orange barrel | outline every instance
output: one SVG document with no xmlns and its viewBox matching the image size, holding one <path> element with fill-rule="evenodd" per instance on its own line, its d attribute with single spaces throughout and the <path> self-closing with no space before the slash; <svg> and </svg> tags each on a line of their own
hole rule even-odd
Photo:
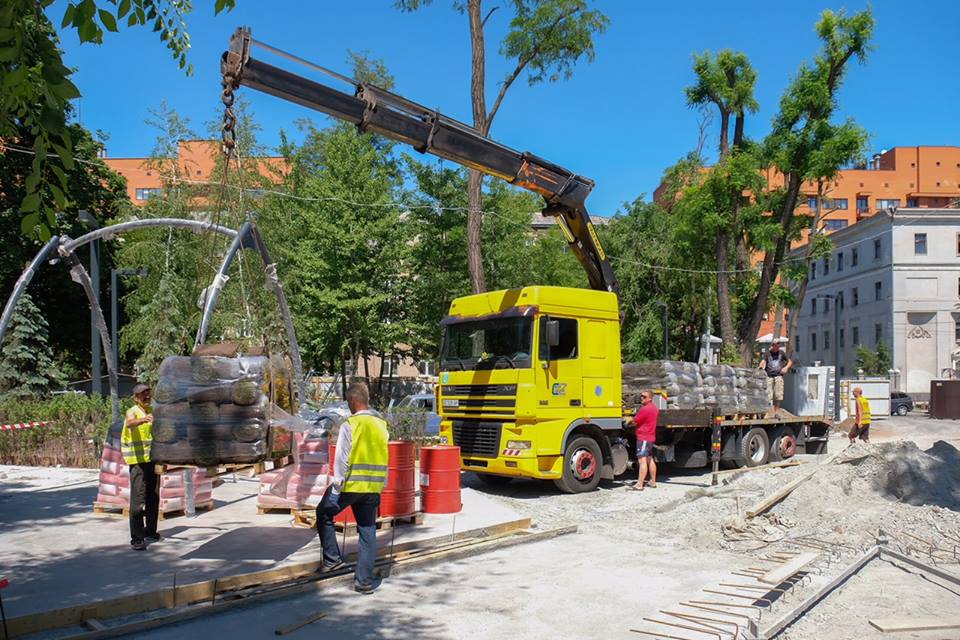
<svg viewBox="0 0 960 640">
<path fill-rule="evenodd" d="M 399 441 L 390 441 L 388 445 L 388 465 L 386 486 L 381 495 L 380 504 L 380 515 L 384 517 L 393 516 L 407 516 L 416 513 L 415 458 L 415 447 L 413 442 Z"/>
<path fill-rule="evenodd" d="M 353 512 L 352 507 L 348 507 L 348 508 L 340 512 L 334 519 L 335 522 L 346 523 L 355 523 L 356 521 Z M 333 467 L 335 459 L 336 444 L 329 444 L 329 456 L 331 471 L 331 479 L 333 475 Z"/>
<path fill-rule="evenodd" d="M 424 513 L 456 513 L 462 510 L 460 479 L 460 448 L 456 446 L 431 446 L 421 448 L 420 455 L 421 470 L 420 474 L 421 508 Z"/>
</svg>

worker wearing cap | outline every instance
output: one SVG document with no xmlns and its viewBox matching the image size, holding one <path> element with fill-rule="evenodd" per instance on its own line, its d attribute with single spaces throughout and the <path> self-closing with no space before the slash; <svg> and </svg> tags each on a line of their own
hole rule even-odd
<svg viewBox="0 0 960 640">
<path fill-rule="evenodd" d="M 869 443 L 869 431 L 871 420 L 871 414 L 869 401 L 862 394 L 862 388 L 856 386 L 853 390 L 855 405 L 855 423 L 849 434 L 850 445 L 855 443 L 857 437 L 865 443 Z"/>
<path fill-rule="evenodd" d="M 121 437 L 121 451 L 125 461 L 129 465 L 130 483 L 130 497 L 129 518 L 132 548 L 137 551 L 146 549 L 146 540 L 159 541 L 160 537 L 157 531 L 159 508 L 159 483 L 150 454 L 152 441 L 152 427 L 151 390 L 147 385 L 137 384 L 133 390 L 134 405 L 126 411 Z"/>
<path fill-rule="evenodd" d="M 352 507 L 359 535 L 359 547 L 355 573 L 355 590 L 364 594 L 371 594 L 377 586 L 373 573 L 376 554 L 376 521 L 381 492 L 385 489 L 388 460 L 388 436 L 387 424 L 379 414 L 369 409 L 369 392 L 366 384 L 354 383 L 347 389 L 346 399 L 352 415 L 340 425 L 334 463 L 334 478 L 317 508 L 317 528 L 323 551 L 322 572 L 333 571 L 343 566 L 341 551 L 337 543 L 334 518 L 347 507 Z"/>
</svg>

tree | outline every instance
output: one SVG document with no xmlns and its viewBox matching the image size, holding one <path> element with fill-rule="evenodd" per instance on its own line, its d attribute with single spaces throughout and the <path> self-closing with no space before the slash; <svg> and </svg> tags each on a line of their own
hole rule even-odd
<svg viewBox="0 0 960 640">
<path fill-rule="evenodd" d="M 53 5 L 53 0 L 6 0 L 0 10 L 0 82 L 4 88 L 0 95 L 0 140 L 26 130 L 32 140 L 33 159 L 30 172 L 26 177 L 26 190 L 20 205 L 22 233 L 27 236 L 48 239 L 56 225 L 56 210 L 66 208 L 65 194 L 69 187 L 68 176 L 54 168 L 52 177 L 45 167 L 61 165 L 68 170 L 73 168 L 75 139 L 67 123 L 70 100 L 80 97 L 80 92 L 70 79 L 72 71 L 64 65 L 56 33 L 44 12 Z M 124 22 L 129 26 L 150 26 L 167 46 L 178 63 L 188 74 L 192 72 L 186 57 L 190 42 L 184 19 L 193 4 L 180 0 L 70 0 L 65 8 L 61 27 L 75 29 L 81 42 L 103 43 L 104 30 L 116 32 Z M 233 8 L 235 0 L 214 0 L 215 13 Z"/>
<path fill-rule="evenodd" d="M 862 345 L 857 346 L 856 353 L 856 367 L 863 370 L 865 376 L 887 376 L 892 364 L 892 358 L 889 350 L 884 342 L 880 341 L 877 345 L 876 351 L 872 351 L 868 348 Z"/>
<path fill-rule="evenodd" d="M 28 293 L 21 296 L 15 309 L 12 321 L 0 352 L 0 399 L 23 399 L 45 395 L 65 383 L 62 374 L 55 364 L 52 352 L 48 343 L 48 324 L 40 311 L 33 302 Z"/>
<path fill-rule="evenodd" d="M 529 85 L 571 78 L 576 64 L 582 57 L 592 62 L 594 58 L 594 35 L 604 32 L 609 21 L 601 11 L 590 9 L 587 0 L 512 0 L 514 11 L 509 31 L 501 43 L 500 53 L 515 62 L 513 68 L 503 80 L 491 108 L 487 109 L 485 30 L 487 22 L 499 6 L 483 15 L 482 0 L 466 0 L 466 4 L 457 1 L 454 6 L 468 16 L 471 45 L 471 102 L 474 128 L 484 136 L 488 136 L 493 122 L 509 90 L 518 78 L 525 73 Z M 472 289 L 476 294 L 487 289 L 481 246 L 483 176 L 478 170 L 470 169 L 468 175 L 467 257 Z M 412 11 L 428 4 L 433 0 L 395 0 L 401 10 Z"/>
<path fill-rule="evenodd" d="M 154 387 L 158 379 L 159 366 L 166 357 L 173 355 L 182 355 L 186 352 L 190 338 L 187 334 L 187 327 L 182 323 L 179 309 L 181 305 L 177 297 L 177 286 L 174 273 L 167 271 L 161 275 L 159 285 L 152 299 L 142 310 L 141 316 L 149 322 L 152 329 L 140 355 L 136 361 L 138 379 Z"/>
<path fill-rule="evenodd" d="M 837 106 L 837 95 L 847 71 L 847 65 L 854 57 L 863 63 L 869 50 L 874 21 L 871 12 L 867 10 L 848 16 L 842 11 L 837 13 L 825 10 L 815 28 L 824 46 L 811 64 L 803 64 L 783 95 L 778 113 L 774 119 L 772 130 L 763 143 L 764 156 L 768 166 L 774 167 L 783 174 L 785 186 L 776 194 L 773 218 L 779 226 L 777 233 L 766 242 L 757 290 L 746 312 L 741 317 L 737 332 L 741 357 L 745 362 L 751 360 L 754 341 L 763 316 L 767 312 L 773 290 L 791 242 L 797 239 L 803 226 L 794 220 L 802 185 L 807 181 L 832 177 L 840 167 L 850 163 L 861 155 L 865 142 L 865 133 L 851 119 L 839 124 L 832 122 Z"/>
</svg>

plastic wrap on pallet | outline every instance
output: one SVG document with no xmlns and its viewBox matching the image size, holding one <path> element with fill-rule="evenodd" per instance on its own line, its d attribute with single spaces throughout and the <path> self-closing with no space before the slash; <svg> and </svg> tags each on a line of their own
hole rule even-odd
<svg viewBox="0 0 960 640">
<path fill-rule="evenodd" d="M 159 368 L 160 378 L 154 392 L 152 457 L 156 462 L 205 466 L 232 463 L 253 463 L 288 454 L 291 447 L 290 434 L 279 425 L 271 425 L 272 412 L 292 408 L 291 380 L 284 358 L 261 356 L 197 356 L 185 357 L 173 356 L 165 359 Z"/>
<path fill-rule="evenodd" d="M 767 394 L 767 382 L 765 373 L 757 369 L 734 367 L 727 365 L 703 365 L 672 361 L 655 361 L 640 363 L 623 363 L 623 399 L 627 406 L 638 406 L 642 392 L 648 389 L 665 396 L 667 409 L 714 409 L 720 414 L 761 413 L 769 411 L 770 405 Z"/>
</svg>

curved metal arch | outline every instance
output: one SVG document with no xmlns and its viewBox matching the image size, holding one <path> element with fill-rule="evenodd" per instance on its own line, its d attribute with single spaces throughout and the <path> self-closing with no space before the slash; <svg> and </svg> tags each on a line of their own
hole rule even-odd
<svg viewBox="0 0 960 640">
<path fill-rule="evenodd" d="M 151 219 L 135 220 L 100 228 L 83 235 L 75 239 L 69 239 L 65 244 L 66 249 L 71 252 L 97 239 L 105 238 L 116 234 L 143 228 L 158 226 L 169 227 L 181 227 L 190 228 L 196 231 L 205 232 L 209 231 L 232 237 L 236 236 L 237 231 L 214 223 L 188 219 L 176 218 L 155 218 Z"/>
</svg>

